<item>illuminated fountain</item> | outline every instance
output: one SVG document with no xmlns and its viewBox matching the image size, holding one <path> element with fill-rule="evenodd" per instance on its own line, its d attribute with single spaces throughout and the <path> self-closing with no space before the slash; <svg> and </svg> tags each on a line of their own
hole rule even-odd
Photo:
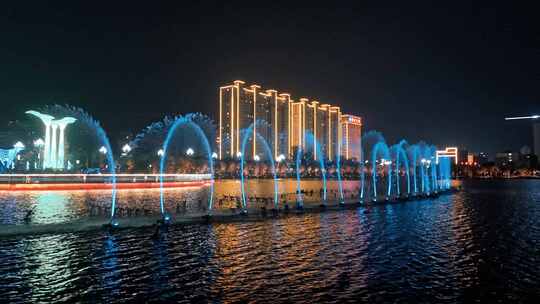
<svg viewBox="0 0 540 304">
<path fill-rule="evenodd" d="M 244 131 L 240 155 L 240 167 L 241 187 L 242 199 L 243 213 L 247 212 L 247 204 L 245 187 L 244 168 L 246 152 L 246 148 L 248 140 L 253 137 L 253 130 L 260 125 L 267 124 L 263 121 L 259 120 L 255 123 L 253 123 Z M 278 188 L 277 175 L 274 158 L 271 151 L 270 147 L 265 139 L 258 133 L 256 133 L 257 137 L 252 139 L 255 143 L 256 138 L 258 143 L 262 143 L 263 145 L 266 156 L 271 165 L 272 169 L 273 176 L 274 190 L 274 209 L 277 210 L 279 209 L 278 192 Z M 260 156 L 254 154 L 254 161 L 260 161 Z"/>
<path fill-rule="evenodd" d="M 439 189 L 437 181 L 437 166 L 435 158 L 436 150 L 437 150 L 435 146 L 430 144 L 429 149 L 429 154 L 430 166 L 431 178 L 430 176 L 431 182 L 431 188 L 433 192 L 438 193 Z"/>
<path fill-rule="evenodd" d="M 432 160 L 432 155 L 430 146 L 426 144 L 421 145 L 422 157 L 421 161 L 422 167 L 423 193 L 428 195 L 433 191 L 431 181 L 430 175 L 430 171 Z"/>
<path fill-rule="evenodd" d="M 337 157 L 336 158 L 336 162 L 338 183 L 340 198 L 340 205 L 344 205 L 345 204 L 344 200 L 343 185 L 341 170 L 341 153 L 336 153 Z"/>
<path fill-rule="evenodd" d="M 166 211 L 164 205 L 164 192 L 163 181 L 166 161 L 171 141 L 179 128 L 182 127 L 187 127 L 194 131 L 203 144 L 208 160 L 208 165 L 211 175 L 210 193 L 208 203 L 208 214 L 211 215 L 213 206 L 214 184 L 214 169 L 212 153 L 213 153 L 207 137 L 201 127 L 192 120 L 193 115 L 189 114 L 188 115 L 175 118 L 175 119 L 168 131 L 162 146 L 160 164 L 160 211 L 164 222 L 168 222 L 171 220 L 171 216 Z M 187 153 L 193 155 L 194 152 L 191 148 L 191 152 Z"/>
<path fill-rule="evenodd" d="M 450 188 L 451 170 L 451 160 L 448 158 L 439 158 L 438 161 L 438 169 L 439 175 L 438 179 L 440 184 L 439 185 L 440 189 L 445 190 L 451 189 Z"/>
<path fill-rule="evenodd" d="M 384 177 L 384 171 L 386 167 L 388 181 L 387 182 L 387 190 L 385 195 L 387 200 L 390 197 L 392 185 L 392 163 L 389 149 L 385 141 L 380 141 L 375 144 L 372 150 L 371 155 L 372 171 L 373 195 L 373 199 L 376 200 L 378 195 L 377 188 L 377 180 L 379 165 Z M 379 160 L 379 154 L 381 157 Z"/>
<path fill-rule="evenodd" d="M 415 144 L 416 145 L 412 145 L 407 148 L 407 153 L 409 157 L 410 171 L 412 171 L 413 185 L 413 190 L 414 188 L 413 194 L 416 195 L 418 194 L 418 190 L 417 173 L 419 158 L 420 160 L 419 150 L 418 146 Z"/>
<path fill-rule="evenodd" d="M 44 114 L 34 111 L 29 111 L 26 113 L 42 118 L 45 124 L 46 120 L 46 132 L 45 149 L 47 149 L 47 138 L 53 137 L 49 140 L 51 147 L 50 151 L 44 152 L 44 163 L 47 162 L 47 168 L 58 168 L 60 161 L 53 161 L 53 151 L 52 147 L 56 137 L 56 132 L 50 132 L 47 123 L 53 131 L 55 126 L 60 129 L 60 134 L 63 138 L 64 134 L 62 130 L 69 124 L 77 121 L 84 126 L 93 131 L 100 142 L 107 152 L 105 155 L 107 161 L 107 165 L 110 175 L 109 181 L 111 185 L 111 205 L 110 222 L 111 226 L 119 226 L 115 217 L 116 207 L 116 166 L 110 143 L 106 133 L 98 121 L 93 118 L 90 114 L 79 108 L 68 106 L 53 105 L 46 107 L 47 112 L 64 114 L 66 114 L 70 116 L 53 122 L 53 116 Z M 54 159 L 64 162 L 65 158 L 63 152 L 58 155 L 55 154 Z M 64 144 L 64 140 L 60 137 L 59 144 Z M 54 151 L 58 151 L 57 147 Z"/>
<path fill-rule="evenodd" d="M 306 131 L 304 135 L 305 137 L 306 143 L 313 144 L 314 150 L 317 154 L 320 167 L 323 184 L 323 200 L 321 206 L 325 207 L 327 203 L 327 188 L 326 171 L 324 157 L 320 146 L 311 132 Z M 301 177 L 300 170 L 302 157 L 304 154 L 302 147 L 298 147 L 296 154 L 296 167 L 297 189 L 297 200 L 298 208 L 303 209 L 303 199 L 301 191 L 301 187 L 300 183 L 301 181 Z"/>
<path fill-rule="evenodd" d="M 407 154 L 404 148 L 407 144 L 405 140 L 401 140 L 398 144 L 393 145 L 390 149 L 391 154 L 394 165 L 395 178 L 396 182 L 396 191 L 397 197 L 401 197 L 401 180 L 400 175 L 401 169 L 403 166 L 403 172 L 405 172 L 406 178 L 407 192 L 407 196 L 410 195 L 410 182 L 409 163 Z"/>
</svg>

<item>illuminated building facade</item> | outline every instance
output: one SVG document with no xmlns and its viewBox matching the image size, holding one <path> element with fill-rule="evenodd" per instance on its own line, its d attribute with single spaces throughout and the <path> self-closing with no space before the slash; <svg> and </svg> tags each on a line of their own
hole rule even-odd
<svg viewBox="0 0 540 304">
<path fill-rule="evenodd" d="M 453 158 L 454 160 L 454 164 L 456 164 L 457 166 L 459 159 L 458 152 L 458 148 L 456 147 L 446 147 L 445 150 L 437 150 L 436 153 L 436 162 L 438 165 L 440 157 L 441 158 Z"/>
<path fill-rule="evenodd" d="M 314 159 L 320 159 L 322 153 L 324 159 L 335 160 L 340 151 L 343 155 L 342 145 L 343 141 L 342 114 L 340 108 L 327 104 L 322 104 L 318 101 L 305 98 L 293 100 L 288 93 L 280 93 L 273 89 L 263 90 L 259 85 L 246 85 L 244 81 L 236 80 L 232 84 L 220 87 L 219 92 L 219 111 L 218 154 L 220 159 L 240 157 L 242 147 L 242 142 L 250 125 L 256 123 L 248 138 L 246 149 L 246 159 L 263 158 L 265 154 L 262 147 L 258 142 L 262 136 L 269 143 L 275 159 L 286 158 L 294 158 L 294 154 L 298 148 L 302 148 L 304 152 L 312 154 Z M 357 128 L 359 132 L 351 131 L 350 136 L 358 135 L 358 139 L 350 140 L 350 142 L 360 142 L 361 128 Z M 316 146 L 321 149 L 317 152 Z M 266 123 L 258 123 L 262 120 Z"/>
<path fill-rule="evenodd" d="M 350 115 L 343 115 L 341 116 L 342 150 L 342 155 L 344 159 L 349 160 L 354 160 L 358 161 L 362 159 L 361 143 L 362 125 L 362 121 L 361 117 Z"/>
</svg>

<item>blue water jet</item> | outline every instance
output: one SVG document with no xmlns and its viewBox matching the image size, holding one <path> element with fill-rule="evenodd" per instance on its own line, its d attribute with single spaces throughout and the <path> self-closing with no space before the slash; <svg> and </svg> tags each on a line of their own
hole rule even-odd
<svg viewBox="0 0 540 304">
<path fill-rule="evenodd" d="M 85 125 L 90 129 L 94 130 L 97 137 L 101 143 L 101 144 L 106 150 L 105 156 L 106 156 L 108 171 L 111 176 L 110 180 L 111 184 L 111 205 L 110 222 L 113 227 L 119 226 L 115 218 L 116 203 L 117 197 L 116 180 L 116 165 L 111 144 L 105 131 L 101 126 L 99 122 L 93 118 L 90 114 L 83 110 L 83 109 L 67 105 L 54 105 L 45 107 L 47 112 L 67 114 L 72 117 L 76 118 L 79 124 L 81 123 Z"/>
<path fill-rule="evenodd" d="M 391 164 L 388 164 L 385 162 L 390 161 L 390 154 L 389 149 L 387 145 L 384 141 L 380 141 L 375 144 L 372 150 L 371 158 L 372 164 L 372 175 L 373 191 L 374 199 L 377 200 L 377 170 L 378 162 L 377 155 L 382 154 L 381 162 L 381 166 L 387 166 L 388 183 L 386 197 L 389 197 L 391 193 L 392 177 L 391 179 L 392 174 L 391 169 Z"/>
<path fill-rule="evenodd" d="M 368 189 L 365 176 L 367 171 L 371 171 L 366 167 L 369 163 L 369 156 L 366 157 L 365 151 L 373 151 L 373 147 L 380 142 L 384 142 L 385 140 L 383 136 L 380 132 L 372 130 L 365 133 L 361 138 L 360 153 L 361 153 L 360 157 L 361 181 L 361 202 L 364 198 L 366 193 L 372 193 L 373 183 L 369 183 L 369 189 Z"/>
<path fill-rule="evenodd" d="M 341 168 L 341 152 L 337 153 L 337 172 L 338 184 L 340 196 L 340 203 L 344 203 L 343 185 L 342 181 Z"/>
<path fill-rule="evenodd" d="M 422 157 L 422 163 L 423 161 L 422 168 L 423 190 L 424 194 L 429 194 L 432 190 L 433 192 L 431 181 L 431 176 L 430 171 L 427 171 L 433 166 L 431 164 L 433 160 L 433 165 L 435 164 L 434 163 L 431 151 L 432 151 L 430 146 L 424 143 L 421 145 Z"/>
<path fill-rule="evenodd" d="M 430 161 L 431 175 L 431 179 L 432 191 L 436 191 L 435 192 L 439 190 L 437 183 L 437 168 L 435 156 L 436 154 L 436 147 L 432 144 L 430 147 L 429 145 Z"/>
<path fill-rule="evenodd" d="M 391 150 L 393 159 L 395 163 L 396 189 L 397 195 L 399 196 L 401 195 L 400 186 L 400 165 L 402 161 L 404 167 L 407 179 L 407 194 L 409 195 L 411 190 L 410 187 L 410 182 L 409 163 L 407 153 L 403 147 L 407 144 L 405 140 L 401 140 L 398 144 L 392 146 Z"/>
<path fill-rule="evenodd" d="M 324 155 L 319 144 L 311 132 L 305 131 L 305 137 L 306 143 L 312 143 L 317 153 L 323 182 L 323 205 L 327 205 L 327 190 L 326 171 L 325 166 Z M 301 187 L 300 183 L 301 179 L 300 171 L 301 159 L 304 154 L 302 147 L 298 147 L 296 153 L 296 166 L 297 188 L 297 200 L 300 207 L 303 207 L 303 199 L 301 193 Z"/>
<path fill-rule="evenodd" d="M 214 182 L 214 167 L 211 148 L 207 137 L 199 125 L 194 122 L 188 117 L 177 117 L 168 131 L 162 147 L 163 154 L 160 160 L 160 210 L 162 217 L 166 220 L 171 218 L 165 211 L 164 204 L 164 193 L 163 180 L 164 170 L 170 142 L 179 127 L 184 126 L 190 127 L 202 141 L 207 153 L 209 170 L 210 170 L 211 180 L 208 207 L 208 212 L 211 212 L 213 208 Z"/>
<path fill-rule="evenodd" d="M 410 162 L 410 169 L 411 169 L 413 173 L 413 177 L 414 195 L 418 194 L 418 193 L 417 172 L 419 159 L 419 149 L 418 145 L 415 144 L 408 147 L 407 151 L 409 156 Z"/>
<path fill-rule="evenodd" d="M 266 123 L 259 119 L 256 123 L 252 123 L 243 133 L 243 138 L 241 150 L 241 160 L 240 167 L 241 185 L 242 199 L 243 209 L 246 210 L 247 206 L 245 187 L 244 172 L 245 154 L 245 150 L 247 145 L 248 139 L 253 137 L 253 128 L 260 125 L 265 125 Z M 272 168 L 274 183 L 274 208 L 278 209 L 279 205 L 278 196 L 279 195 L 278 190 L 277 173 L 276 171 L 274 158 L 270 148 L 266 140 L 262 136 L 257 133 L 257 137 L 258 141 L 262 143 L 266 154 L 270 162 Z M 255 138 L 252 139 L 255 141 Z"/>
<path fill-rule="evenodd" d="M 366 162 L 364 159 L 364 152 L 362 146 L 362 140 L 359 148 L 360 150 L 359 168 L 360 170 L 360 202 L 362 203 L 364 199 L 365 185 L 365 168 Z"/>
</svg>

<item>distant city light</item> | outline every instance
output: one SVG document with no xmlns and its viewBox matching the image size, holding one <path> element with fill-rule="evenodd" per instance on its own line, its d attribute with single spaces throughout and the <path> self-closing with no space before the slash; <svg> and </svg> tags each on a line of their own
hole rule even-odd
<svg viewBox="0 0 540 304">
<path fill-rule="evenodd" d="M 260 162 L 260 157 L 257 155 L 255 155 L 254 158 L 254 160 L 258 162 L 259 160 Z"/>
<path fill-rule="evenodd" d="M 190 156 L 194 155 L 194 150 L 192 148 L 188 148 L 186 152 L 187 155 Z"/>
<path fill-rule="evenodd" d="M 164 155 L 164 150 L 163 149 L 159 149 L 157 152 L 157 155 L 161 157 L 165 156 Z"/>
<path fill-rule="evenodd" d="M 237 158 L 238 158 L 242 157 L 242 153 L 241 152 L 237 152 L 237 155 L 236 153 Z"/>
<path fill-rule="evenodd" d="M 17 149 L 24 149 L 25 147 L 25 146 L 22 142 L 18 141 L 19 142 L 15 143 L 13 147 Z"/>
<path fill-rule="evenodd" d="M 215 151 L 213 154 L 212 152 L 212 157 L 213 159 L 217 159 L 218 157 L 218 155 Z"/>
<path fill-rule="evenodd" d="M 102 146 L 101 147 L 99 150 L 99 152 L 103 154 L 107 154 L 108 151 L 106 147 Z"/>
</svg>

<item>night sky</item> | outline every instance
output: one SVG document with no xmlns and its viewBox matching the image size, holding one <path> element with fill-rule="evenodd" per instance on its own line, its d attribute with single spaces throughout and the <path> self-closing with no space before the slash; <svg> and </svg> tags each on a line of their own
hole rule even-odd
<svg viewBox="0 0 540 304">
<path fill-rule="evenodd" d="M 3 4 L 1 17 L 0 82 L 1 121 L 24 117 L 25 110 L 55 103 L 67 103 L 83 107 L 95 116 L 113 136 L 122 131 L 137 131 L 165 115 L 198 111 L 214 116 L 218 109 L 218 86 L 239 79 L 292 94 L 295 98 L 306 97 L 341 106 L 344 112 L 364 116 L 366 129 L 382 131 L 391 143 L 403 138 L 413 142 L 423 139 L 441 146 L 456 144 L 475 152 L 515 149 L 531 144 L 530 122 L 504 122 L 504 116 L 540 114 L 540 31 L 535 8 L 502 6 L 497 7 L 477 5 L 434 7 L 429 4 L 413 6 L 407 1 L 399 1 L 401 6 L 374 7 L 367 3 L 357 7 L 333 7 L 294 6 L 293 1 L 272 7 L 249 7 L 242 4 L 207 3 L 185 7 L 181 0 L 170 6 L 157 6 L 151 0 L 142 5 L 99 4 L 92 1 L 85 5 L 74 1 L 54 6 L 38 1 L 34 4 L 25 1 L 23 5 L 12 7 Z"/>
</svg>

